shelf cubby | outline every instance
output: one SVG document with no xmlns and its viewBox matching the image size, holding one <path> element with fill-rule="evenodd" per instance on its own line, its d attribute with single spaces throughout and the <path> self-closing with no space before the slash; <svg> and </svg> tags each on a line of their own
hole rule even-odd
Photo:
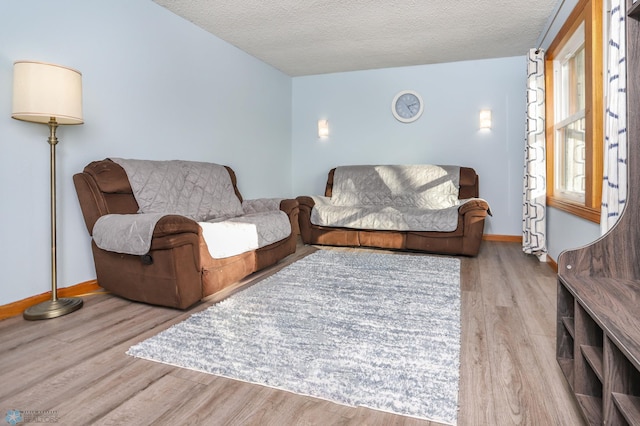
<svg viewBox="0 0 640 426">
<path fill-rule="evenodd" d="M 581 349 L 582 354 L 600 382 L 601 384 L 603 381 L 603 351 L 602 347 L 583 345 L 582 344 Z"/>
<path fill-rule="evenodd" d="M 628 424 L 632 426 L 640 426 L 640 397 L 636 397 L 624 394 L 615 393 L 612 393 L 614 403 L 621 415 Z"/>
<path fill-rule="evenodd" d="M 582 410 L 583 414 L 589 425 L 603 425 L 602 406 L 602 398 L 593 397 L 588 395 L 576 394 L 576 398 Z"/>
<path fill-rule="evenodd" d="M 575 335 L 575 331 L 574 318 L 572 317 L 563 317 L 562 320 L 564 326 L 572 339 L 573 339 Z"/>
<path fill-rule="evenodd" d="M 635 17 L 636 19 L 640 18 L 640 0 L 633 2 L 632 3 L 629 7 L 627 13 L 627 15 L 631 17 Z"/>
<path fill-rule="evenodd" d="M 574 386 L 573 374 L 574 368 L 574 337 L 575 333 L 574 320 L 574 299 L 570 292 L 564 286 L 558 285 L 558 310 L 557 333 L 557 349 L 556 353 L 558 362 L 572 390 Z"/>
</svg>

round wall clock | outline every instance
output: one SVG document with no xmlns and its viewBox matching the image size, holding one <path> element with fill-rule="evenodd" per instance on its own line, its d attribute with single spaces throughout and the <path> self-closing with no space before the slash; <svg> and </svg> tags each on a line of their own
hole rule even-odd
<svg viewBox="0 0 640 426">
<path fill-rule="evenodd" d="M 394 117 L 399 121 L 405 123 L 409 123 L 418 119 L 422 114 L 424 107 L 423 101 L 420 95 L 414 91 L 406 90 L 398 93 L 393 99 L 391 107 Z"/>
</svg>

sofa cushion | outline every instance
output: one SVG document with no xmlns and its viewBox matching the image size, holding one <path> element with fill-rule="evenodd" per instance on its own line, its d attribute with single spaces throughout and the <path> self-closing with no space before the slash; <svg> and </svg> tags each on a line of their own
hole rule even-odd
<svg viewBox="0 0 640 426">
<path fill-rule="evenodd" d="M 241 203 L 245 214 L 250 214 L 271 211 L 275 211 L 280 210 L 280 205 L 283 200 L 282 198 L 262 198 L 258 199 L 245 200 Z"/>
<path fill-rule="evenodd" d="M 292 233 L 291 224 L 287 214 L 279 210 L 273 210 L 264 212 L 249 214 L 229 219 L 209 222 L 198 222 L 202 229 L 202 234 L 212 258 L 218 259 L 229 257 L 269 245 L 287 238 Z"/>
<path fill-rule="evenodd" d="M 110 158 L 125 170 L 135 197 L 139 207 L 139 213 L 154 213 L 175 214 L 185 216 L 197 221 L 205 221 L 209 220 L 234 217 L 243 214 L 242 205 L 235 193 L 229 173 L 224 166 L 211 163 L 175 160 L 164 161 L 141 160 Z"/>
<path fill-rule="evenodd" d="M 376 166 L 349 166 L 337 167 L 335 171 L 331 201 L 336 206 L 392 206 L 400 208 L 412 208 L 437 209 L 446 208 L 456 205 L 458 200 L 460 168 L 456 166 L 416 165 L 380 165 Z"/>
<path fill-rule="evenodd" d="M 428 209 L 412 207 L 398 207 L 393 205 L 383 206 L 336 206 L 326 197 L 312 196 L 315 204 L 311 212 L 310 220 L 312 224 L 319 226 L 377 230 L 400 231 L 426 231 L 451 232 L 456 229 L 458 222 L 458 202 L 452 206 L 440 209 Z"/>
</svg>

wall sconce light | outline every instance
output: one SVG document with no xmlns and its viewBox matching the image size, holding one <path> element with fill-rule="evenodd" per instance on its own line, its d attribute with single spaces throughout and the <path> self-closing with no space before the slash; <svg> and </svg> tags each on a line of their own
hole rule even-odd
<svg viewBox="0 0 640 426">
<path fill-rule="evenodd" d="M 59 125 L 75 125 L 83 123 L 81 73 L 73 69 L 53 64 L 29 61 L 15 61 L 14 66 L 12 117 L 19 120 L 48 125 L 49 130 L 50 160 L 50 208 L 51 230 L 51 299 L 28 308 L 23 313 L 24 318 L 28 320 L 48 319 L 68 314 L 81 308 L 83 304 L 82 298 L 58 298 L 57 291 L 56 242 L 56 171 L 55 148 L 57 143 L 56 130 Z"/>
<path fill-rule="evenodd" d="M 318 120 L 318 137 L 321 138 L 325 138 L 329 136 L 329 131 L 328 120 L 324 119 L 322 120 Z"/>
<path fill-rule="evenodd" d="M 485 109 L 481 110 L 479 115 L 480 129 L 491 129 L 492 125 L 492 111 L 488 109 Z"/>
</svg>

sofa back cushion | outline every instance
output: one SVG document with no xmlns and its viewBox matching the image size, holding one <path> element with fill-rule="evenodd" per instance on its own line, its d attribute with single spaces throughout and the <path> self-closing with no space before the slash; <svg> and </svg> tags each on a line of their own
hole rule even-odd
<svg viewBox="0 0 640 426">
<path fill-rule="evenodd" d="M 333 183 L 331 200 L 333 205 L 342 206 L 380 206 L 411 207 L 430 209 L 438 209 L 450 207 L 457 203 L 459 192 L 460 166 L 419 165 L 379 165 L 373 166 L 344 166 L 336 168 L 333 177 Z"/>
<path fill-rule="evenodd" d="M 198 221 L 235 217 L 243 214 L 241 202 L 237 195 L 229 172 L 224 166 L 211 163 L 175 160 L 163 161 L 123 159 L 113 158 L 111 160 L 118 164 L 125 170 L 134 195 L 139 207 L 138 213 L 158 213 L 182 215 Z"/>
</svg>

